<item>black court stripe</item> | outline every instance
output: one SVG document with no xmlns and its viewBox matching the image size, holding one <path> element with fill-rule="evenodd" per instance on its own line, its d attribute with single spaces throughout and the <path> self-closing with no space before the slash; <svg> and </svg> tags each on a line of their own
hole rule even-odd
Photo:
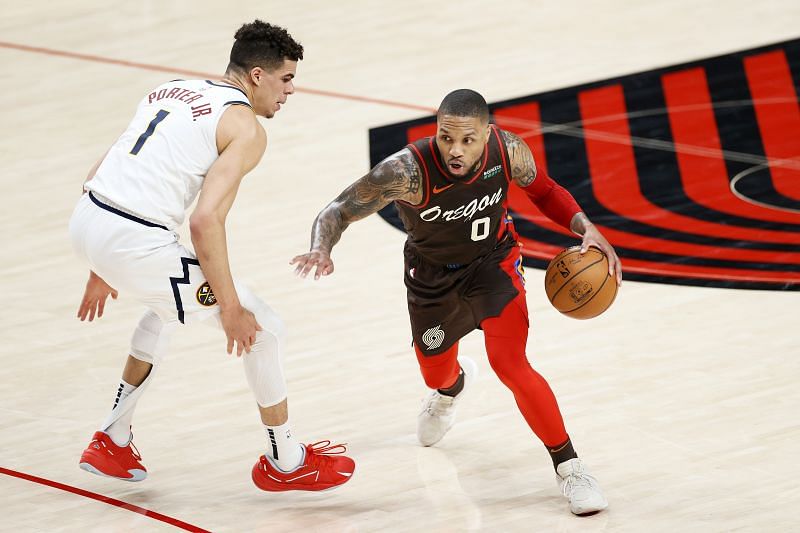
<svg viewBox="0 0 800 533">
<path fill-rule="evenodd" d="M 706 71 L 710 96 L 713 103 L 718 104 L 734 101 L 742 103 L 734 107 L 715 105 L 714 110 L 722 150 L 749 154 L 765 158 L 765 152 L 754 108 L 751 102 L 752 98 L 741 57 L 733 56 L 723 58 L 706 66 Z M 737 183 L 737 189 L 746 196 L 766 204 L 782 207 L 792 207 L 786 199 L 776 191 L 770 178 L 769 169 L 765 168 L 758 174 L 760 178 L 744 180 Z M 733 161 L 725 159 L 729 180 L 753 167 L 752 163 Z"/>
<path fill-rule="evenodd" d="M 168 228 L 162 225 L 145 220 L 138 217 L 115 208 L 104 203 L 97 199 L 93 193 L 89 190 L 89 197 L 97 206 L 103 209 L 119 216 L 138 223 L 148 227 L 154 227 L 169 231 Z"/>
<path fill-rule="evenodd" d="M 795 224 L 748 218 L 724 212 L 695 203 L 684 190 L 676 153 L 668 150 L 650 148 L 635 143 L 633 147 L 639 182 L 643 195 L 653 204 L 677 214 L 711 222 L 741 227 L 782 231 L 795 230 L 800 232 L 800 224 Z M 632 77 L 623 82 L 626 107 L 630 115 L 628 121 L 632 137 L 662 141 L 674 145 L 660 73 L 651 73 L 646 75 Z"/>
<path fill-rule="evenodd" d="M 786 55 L 793 81 L 798 102 L 800 103 L 800 39 L 787 44 L 784 50 Z"/>
</svg>

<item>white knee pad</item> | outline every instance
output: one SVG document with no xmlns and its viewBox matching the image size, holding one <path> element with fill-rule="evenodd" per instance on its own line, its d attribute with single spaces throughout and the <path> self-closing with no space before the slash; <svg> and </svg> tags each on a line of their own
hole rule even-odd
<svg viewBox="0 0 800 533">
<path fill-rule="evenodd" d="M 243 363 L 249 385 L 255 396 L 258 404 L 262 407 L 268 407 L 282 402 L 287 397 L 287 390 L 282 365 L 282 357 L 286 333 L 285 325 L 270 307 L 254 297 L 243 305 L 254 314 L 262 330 L 257 333 L 256 342 L 252 345 L 251 352 L 243 355 Z"/>
<path fill-rule="evenodd" d="M 172 331 L 174 328 L 172 324 L 167 324 L 153 311 L 148 309 L 142 317 L 133 335 L 131 342 L 130 354 L 137 359 L 155 365 L 161 362 L 167 350 Z"/>
</svg>

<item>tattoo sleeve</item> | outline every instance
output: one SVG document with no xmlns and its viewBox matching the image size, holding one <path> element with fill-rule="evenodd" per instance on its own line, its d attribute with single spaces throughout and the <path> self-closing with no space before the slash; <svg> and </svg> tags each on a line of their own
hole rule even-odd
<svg viewBox="0 0 800 533">
<path fill-rule="evenodd" d="M 520 137 L 513 133 L 501 130 L 507 149 L 509 156 L 511 168 L 512 178 L 520 187 L 526 187 L 532 183 L 536 176 L 537 171 L 534 159 L 529 147 Z"/>
<path fill-rule="evenodd" d="M 334 200 L 320 212 L 313 224 L 311 239 L 311 250 L 323 251 L 329 254 L 347 227 L 352 223 L 376 212 L 395 200 L 402 200 L 414 204 L 420 203 L 423 195 L 420 170 L 412 154 L 408 150 L 404 149 L 386 159 L 377 165 L 367 174 L 349 186 Z"/>
</svg>

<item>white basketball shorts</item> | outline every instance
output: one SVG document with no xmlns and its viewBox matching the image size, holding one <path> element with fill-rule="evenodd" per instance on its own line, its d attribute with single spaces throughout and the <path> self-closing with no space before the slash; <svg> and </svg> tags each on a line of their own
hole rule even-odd
<svg viewBox="0 0 800 533">
<path fill-rule="evenodd" d="M 153 222 L 144 220 L 124 211 L 92 193 L 85 193 L 73 212 L 69 227 L 73 246 L 78 256 L 84 259 L 93 271 L 121 293 L 132 296 L 156 312 L 163 321 L 168 322 L 176 320 L 185 324 L 203 321 L 219 313 L 214 296 L 193 252 L 179 243 L 177 233 Z M 258 302 L 254 294 L 242 284 L 235 282 L 236 290 L 243 307 L 252 310 Z"/>
</svg>

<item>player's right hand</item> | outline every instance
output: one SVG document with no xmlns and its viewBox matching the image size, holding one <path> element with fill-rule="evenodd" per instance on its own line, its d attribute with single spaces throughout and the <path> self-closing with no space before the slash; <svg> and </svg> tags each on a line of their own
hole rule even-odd
<svg viewBox="0 0 800 533">
<path fill-rule="evenodd" d="M 227 337 L 227 353 L 232 355 L 234 346 L 236 343 L 237 356 L 241 356 L 243 352 L 250 353 L 252 345 L 255 341 L 257 332 L 262 330 L 253 313 L 240 306 L 220 312 L 223 329 Z"/>
<path fill-rule="evenodd" d="M 290 261 L 290 265 L 298 264 L 295 269 L 295 274 L 303 278 L 307 277 L 308 273 L 316 266 L 314 278 L 316 281 L 322 276 L 330 275 L 334 270 L 334 265 L 329 253 L 318 250 L 312 250 L 310 252 L 296 256 Z"/>
<path fill-rule="evenodd" d="M 77 316 L 81 321 L 85 321 L 87 317 L 90 322 L 94 320 L 95 315 L 99 318 L 103 316 L 106 301 L 109 296 L 113 299 L 117 299 L 118 295 L 118 291 L 105 282 L 103 279 L 92 271 L 90 271 L 90 275 L 85 288 L 84 295 L 80 304 Z"/>
</svg>

